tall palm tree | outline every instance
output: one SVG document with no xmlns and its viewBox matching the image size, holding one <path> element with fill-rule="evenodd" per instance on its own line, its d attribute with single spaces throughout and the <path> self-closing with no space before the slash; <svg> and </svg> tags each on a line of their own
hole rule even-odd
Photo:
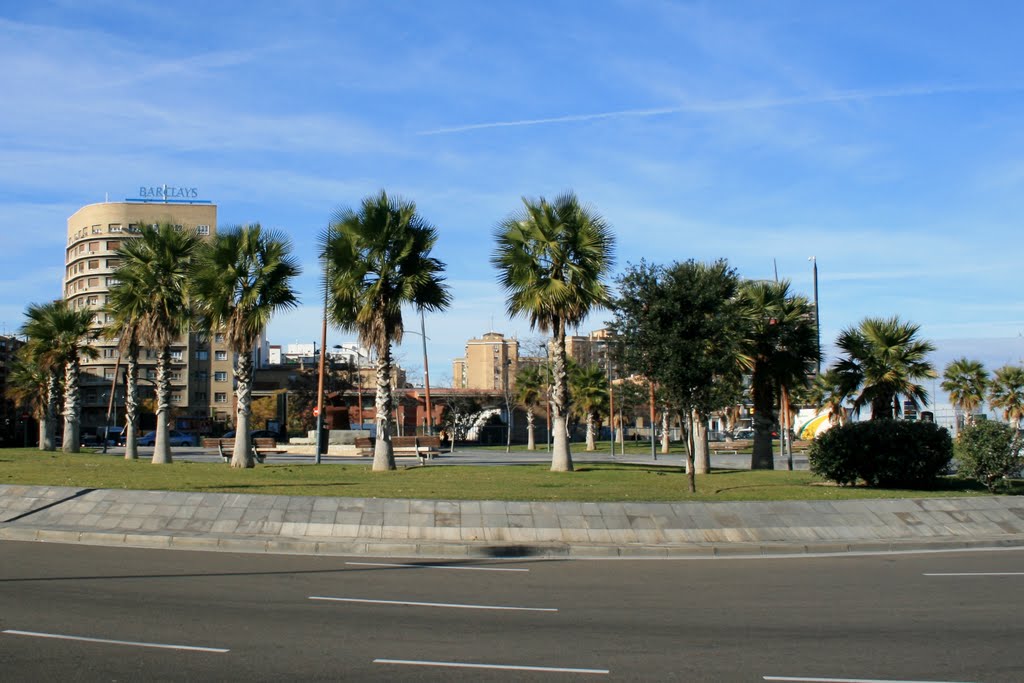
<svg viewBox="0 0 1024 683">
<path fill-rule="evenodd" d="M 197 251 L 192 276 L 192 296 L 200 327 L 210 336 L 216 331 L 224 330 L 226 344 L 236 357 L 235 369 L 237 406 L 236 431 L 231 467 L 250 468 L 255 466 L 250 439 L 250 420 L 253 371 L 253 349 L 274 314 L 297 305 L 298 300 L 290 281 L 301 272 L 298 265 L 290 254 L 290 242 L 278 233 L 264 230 L 259 223 L 220 231 L 213 239 L 202 244 Z"/>
<path fill-rule="evenodd" d="M 125 263 L 131 263 L 130 253 L 123 245 L 118 251 L 121 265 L 116 271 L 116 283 L 111 285 L 107 297 L 106 313 L 112 318 L 103 331 L 105 338 L 118 340 L 119 355 L 125 362 L 125 459 L 134 460 L 138 458 L 138 431 L 139 409 L 138 387 L 142 326 L 151 302 L 148 290 L 150 272 L 146 269 L 133 266 L 125 267 Z"/>
<path fill-rule="evenodd" d="M 871 419 L 893 419 L 901 414 L 900 397 L 905 397 L 917 408 L 928 400 L 928 393 L 918 380 L 938 377 L 927 356 L 936 349 L 933 344 L 918 337 L 919 326 L 894 317 L 888 318 L 865 318 L 857 326 L 843 330 L 836 341 L 842 355 L 832 368 L 836 373 L 841 390 L 846 396 L 853 397 L 852 408 L 856 415 L 865 406 L 871 406 Z"/>
<path fill-rule="evenodd" d="M 596 364 L 582 365 L 573 364 L 570 376 L 570 382 L 573 410 L 584 419 L 586 426 L 586 451 L 596 451 L 595 437 L 598 421 L 602 412 L 607 411 L 609 403 L 608 394 L 608 381 L 604 370 Z"/>
<path fill-rule="evenodd" d="M 46 420 L 50 374 L 40 363 L 31 346 L 25 346 L 18 350 L 6 380 L 5 395 L 15 403 L 19 411 L 30 413 L 39 423 L 39 448 L 43 448 L 46 431 Z"/>
<path fill-rule="evenodd" d="M 774 458 L 771 433 L 776 423 L 775 403 L 780 395 L 805 386 L 818 361 L 817 333 L 813 306 L 804 296 L 791 293 L 788 279 L 777 282 L 761 281 L 747 281 L 740 287 L 740 295 L 742 323 L 745 329 L 740 362 L 750 370 L 753 407 L 754 442 L 751 463 L 751 469 L 774 469 Z"/>
<path fill-rule="evenodd" d="M 968 426 L 974 423 L 974 413 L 983 402 L 989 381 L 988 374 L 981 362 L 962 357 L 949 363 L 945 369 L 941 388 L 950 395 L 950 400 L 954 407 L 960 414 L 960 418 L 957 422 L 958 426 L 962 423 Z"/>
<path fill-rule="evenodd" d="M 528 441 L 527 449 L 531 451 L 536 450 L 535 431 L 535 421 L 534 408 L 542 403 L 542 399 L 546 396 L 549 383 L 544 367 L 536 364 L 523 365 L 515 379 L 516 402 L 526 408 Z"/>
<path fill-rule="evenodd" d="M 63 371 L 64 412 L 63 451 L 69 453 L 80 452 L 80 425 L 81 405 L 79 385 L 80 373 L 80 358 L 85 357 L 96 357 L 96 350 L 87 343 L 98 335 L 92 328 L 94 312 L 88 308 L 72 309 L 64 300 L 47 304 L 30 304 L 26 312 L 26 320 L 21 332 L 26 335 L 41 365 L 49 370 L 51 375 L 48 391 L 49 400 L 48 418 L 55 413 L 56 377 Z"/>
<path fill-rule="evenodd" d="M 157 427 L 152 463 L 165 464 L 172 461 L 169 443 L 170 381 L 171 345 L 182 335 L 188 332 L 192 320 L 188 284 L 192 258 L 201 240 L 194 231 L 163 224 L 156 227 L 144 223 L 137 238 L 123 241 L 119 253 L 122 262 L 116 272 L 117 278 L 136 290 L 134 296 L 148 297 L 148 302 L 139 308 L 138 339 L 140 345 L 156 350 L 157 356 L 156 379 L 156 405 Z"/>
<path fill-rule="evenodd" d="M 402 307 L 411 305 L 419 311 L 443 311 L 450 305 L 451 297 L 443 276 L 445 265 L 430 254 L 437 241 L 437 230 L 417 213 L 415 203 L 398 197 L 389 197 L 383 189 L 379 194 L 366 197 L 358 210 L 344 208 L 335 213 L 321 241 L 320 249 L 324 267 L 330 321 L 345 330 L 357 332 L 361 345 L 376 351 L 376 419 L 377 433 L 372 470 L 377 471 L 396 469 L 391 438 L 393 397 L 391 387 L 392 343 L 401 342 L 404 332 Z"/>
<path fill-rule="evenodd" d="M 1002 409 L 1004 418 L 1013 425 L 1019 428 L 1021 421 L 1024 417 L 1024 367 L 1007 365 L 996 370 L 993 378 L 989 385 L 989 402 L 993 408 Z"/>
<path fill-rule="evenodd" d="M 565 345 L 566 327 L 581 323 L 594 308 L 608 305 L 609 293 L 605 281 L 613 264 L 614 238 L 611 227 L 591 208 L 580 203 L 575 194 L 568 192 L 552 201 L 523 199 L 523 208 L 501 221 L 493 232 L 497 243 L 490 262 L 499 270 L 499 282 L 505 291 L 509 316 L 528 315 L 532 329 L 552 333 L 554 352 L 553 364 L 552 427 L 553 432 L 552 471 L 572 471 L 573 467 L 566 429 L 566 419 L 569 406 L 569 392 Z"/>
</svg>

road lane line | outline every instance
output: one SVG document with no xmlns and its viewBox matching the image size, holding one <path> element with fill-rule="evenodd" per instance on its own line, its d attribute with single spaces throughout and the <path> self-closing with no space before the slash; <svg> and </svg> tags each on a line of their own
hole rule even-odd
<svg viewBox="0 0 1024 683">
<path fill-rule="evenodd" d="M 768 676 L 763 676 L 763 680 L 770 681 L 800 682 L 805 683 L 969 683 L 967 682 L 924 680 L 882 679 L 840 678 L 804 677 Z"/>
<path fill-rule="evenodd" d="M 165 649 L 220 653 L 228 653 L 228 649 L 181 645 L 140 642 L 105 639 L 68 635 L 15 630 L 3 630 L 5 634 L 44 638 L 119 645 Z"/>
<path fill-rule="evenodd" d="M 599 674 L 610 674 L 609 669 L 598 669 L 550 667 L 519 665 L 508 665 L 456 662 L 427 661 L 413 660 L 376 659 L 372 663 L 440 667 L 509 670 L 545 672 L 572 673 Z"/>
<path fill-rule="evenodd" d="M 531 570 L 524 568 L 508 568 L 486 567 L 471 567 L 447 565 L 423 564 L 408 564 L 386 563 L 360 562 L 346 562 L 345 565 L 383 567 L 406 568 L 448 569 L 459 570 L 486 571 L 511 572 L 528 572 Z"/>
<path fill-rule="evenodd" d="M 924 573 L 923 576 L 948 577 L 975 576 L 1024 576 L 1024 572 L 963 572 L 961 573 Z"/>
<path fill-rule="evenodd" d="M 546 608 L 511 606 L 498 606 L 424 602 L 383 600 L 318 596 L 309 596 L 310 600 L 391 605 L 435 607 L 466 609 L 491 610 L 524 611 L 557 612 L 558 608 Z"/>
</svg>

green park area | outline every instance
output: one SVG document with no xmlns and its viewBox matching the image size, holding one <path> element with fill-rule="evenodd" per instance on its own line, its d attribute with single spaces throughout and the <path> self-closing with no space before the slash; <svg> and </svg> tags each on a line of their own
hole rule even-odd
<svg viewBox="0 0 1024 683">
<path fill-rule="evenodd" d="M 388 472 L 372 472 L 368 464 L 265 464 L 252 469 L 232 468 L 224 464 L 181 461 L 155 467 L 148 459 L 126 460 L 119 455 L 93 453 L 65 454 L 26 449 L 0 449 L 0 485 L 44 485 L 112 489 L 161 490 L 307 496 L 370 497 L 469 500 L 568 501 L 714 501 L 837 500 L 914 497 L 948 497 L 988 495 L 983 487 L 975 482 L 954 477 L 942 478 L 932 490 L 877 489 L 858 486 L 837 486 L 823 481 L 806 471 L 715 470 L 710 474 L 697 476 L 697 492 L 691 495 L 677 456 L 672 457 L 672 465 L 640 465 L 621 463 L 578 463 L 573 473 L 551 472 L 548 464 L 477 466 L 434 465 L 401 467 Z M 1024 484 L 1016 482 L 1013 493 L 1024 493 Z"/>
</svg>

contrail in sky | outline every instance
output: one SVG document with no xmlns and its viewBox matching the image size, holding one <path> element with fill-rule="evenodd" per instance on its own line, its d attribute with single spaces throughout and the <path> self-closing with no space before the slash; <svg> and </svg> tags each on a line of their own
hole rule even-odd
<svg viewBox="0 0 1024 683">
<path fill-rule="evenodd" d="M 788 97 L 743 99 L 690 103 L 667 107 L 622 110 L 584 114 L 574 114 L 551 117 L 478 123 L 443 127 L 416 133 L 425 136 L 451 134 L 486 129 L 543 125 L 619 118 L 659 116 L 682 113 L 712 113 L 767 109 L 801 105 L 838 103 L 887 98 L 916 97 L 960 93 L 1009 91 L 1020 90 L 1023 86 L 963 85 L 928 85 L 878 89 L 864 89 L 839 91 Z"/>
</svg>

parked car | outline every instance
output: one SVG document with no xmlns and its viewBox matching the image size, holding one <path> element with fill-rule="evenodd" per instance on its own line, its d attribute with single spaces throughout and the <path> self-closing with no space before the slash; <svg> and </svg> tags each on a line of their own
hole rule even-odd
<svg viewBox="0 0 1024 683">
<path fill-rule="evenodd" d="M 182 432 L 175 430 L 171 430 L 169 434 L 169 445 L 173 447 L 176 446 L 198 446 L 198 440 L 195 435 Z M 155 431 L 151 431 L 138 439 L 137 444 L 141 446 L 154 446 L 156 435 Z"/>
<path fill-rule="evenodd" d="M 750 429 L 741 429 L 734 431 L 733 436 L 734 439 L 754 439 L 754 430 Z"/>
</svg>

